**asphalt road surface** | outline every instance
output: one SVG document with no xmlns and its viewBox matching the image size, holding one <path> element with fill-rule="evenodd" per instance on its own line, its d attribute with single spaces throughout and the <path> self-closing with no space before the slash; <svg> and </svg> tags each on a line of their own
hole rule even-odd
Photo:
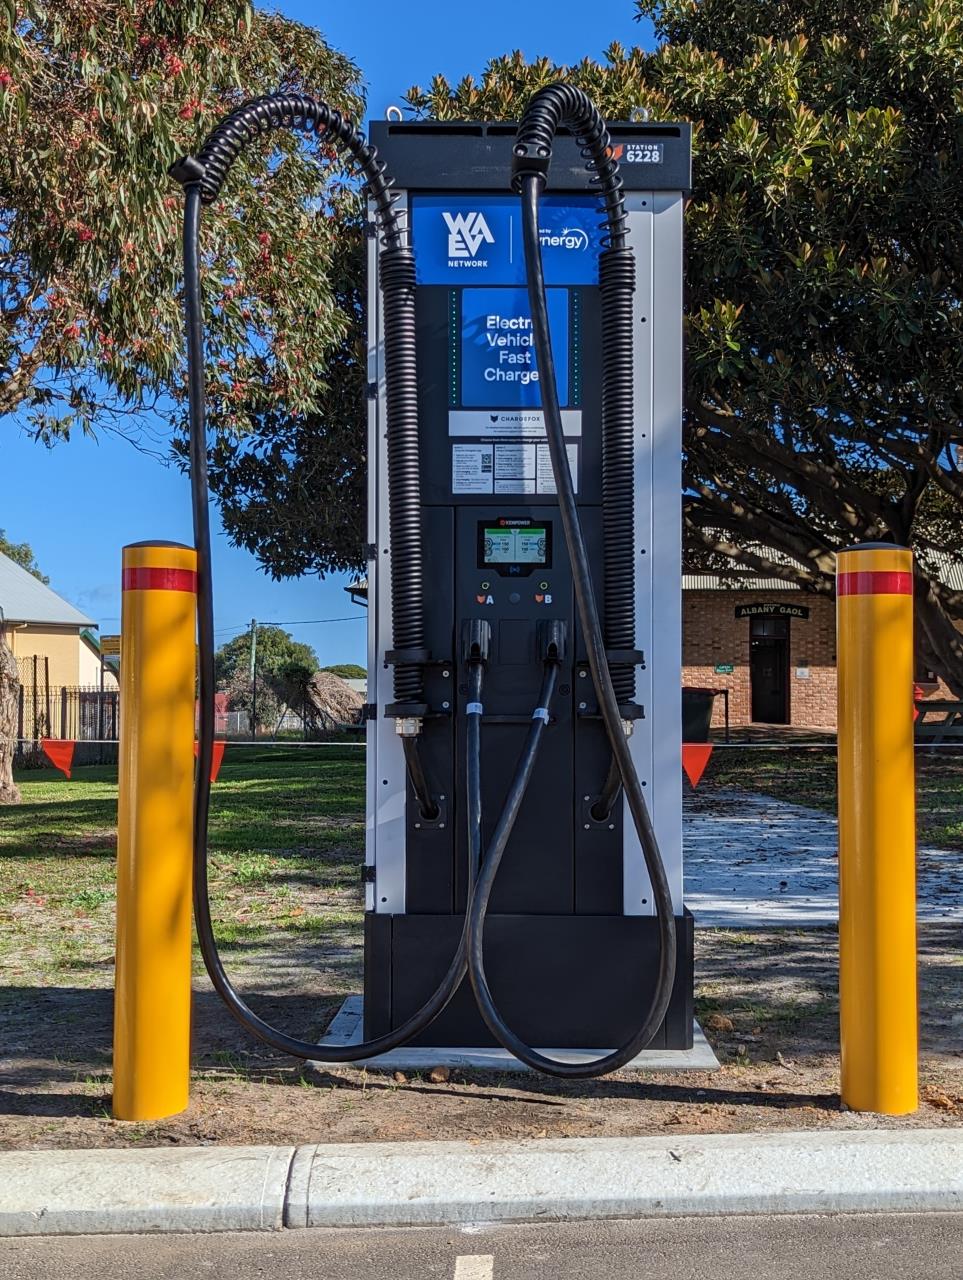
<svg viewBox="0 0 963 1280">
<path fill-rule="evenodd" d="M 673 1219 L 412 1230 L 290 1230 L 285 1232 L 178 1236 L 67 1237 L 0 1240 L 0 1278 L 6 1280 L 205 1280 L 208 1276 L 236 1280 L 815 1280 L 958 1280 L 963 1276 L 963 1214 L 892 1215 Z"/>
</svg>

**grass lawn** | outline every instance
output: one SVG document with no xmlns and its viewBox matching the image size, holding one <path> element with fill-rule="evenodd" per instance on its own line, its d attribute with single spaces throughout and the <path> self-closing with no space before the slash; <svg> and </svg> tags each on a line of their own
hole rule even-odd
<svg viewBox="0 0 963 1280">
<path fill-rule="evenodd" d="M 229 748 L 213 793 L 210 838 L 213 913 L 219 942 L 229 950 L 255 943 L 358 933 L 363 903 L 358 868 L 363 857 L 364 751 L 351 746 L 293 750 Z M 0 960 L 7 982 L 29 985 L 55 983 L 69 975 L 72 985 L 100 985 L 99 971 L 112 968 L 115 890 L 116 767 L 77 768 L 70 782 L 55 770 L 26 771 L 18 777 L 23 803 L 0 811 Z"/>
<path fill-rule="evenodd" d="M 704 784 L 735 787 L 835 813 L 837 791 L 835 750 L 795 744 L 784 749 L 741 747 L 719 747 L 714 753 L 706 770 Z M 963 754 L 951 749 L 917 750 L 917 826 L 920 843 L 963 850 Z"/>
</svg>

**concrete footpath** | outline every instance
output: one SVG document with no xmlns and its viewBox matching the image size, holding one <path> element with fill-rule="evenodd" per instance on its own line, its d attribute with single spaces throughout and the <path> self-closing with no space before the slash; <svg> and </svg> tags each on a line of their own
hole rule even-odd
<svg viewBox="0 0 963 1280">
<path fill-rule="evenodd" d="M 272 1231 L 286 1228 L 432 1225 L 742 1214 L 935 1211 L 963 1210 L 963 1130 L 938 1129 L 494 1142 L 431 1142 L 124 1150 L 0 1152 L 0 1236 L 165 1232 Z"/>
<path fill-rule="evenodd" d="M 783 927 L 800 928 L 838 922 L 838 830 L 834 814 L 735 788 L 714 787 L 684 794 L 685 900 L 699 928 L 720 927 L 745 929 Z M 963 921 L 963 864 L 957 851 L 919 844 L 917 851 L 917 919 L 922 924 Z"/>
</svg>

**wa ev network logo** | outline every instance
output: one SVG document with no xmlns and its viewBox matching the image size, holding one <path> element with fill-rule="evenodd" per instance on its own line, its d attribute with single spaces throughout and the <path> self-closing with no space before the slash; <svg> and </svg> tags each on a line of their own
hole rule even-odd
<svg viewBox="0 0 963 1280">
<path fill-rule="evenodd" d="M 488 265 L 477 260 L 478 251 L 483 243 L 494 244 L 495 239 L 483 214 L 479 212 L 453 215 L 449 212 L 443 210 L 443 217 L 448 230 L 448 256 L 450 260 L 458 260 L 458 265 Z"/>
<path fill-rule="evenodd" d="M 448 233 L 448 257 L 450 266 L 467 267 L 484 267 L 488 265 L 487 259 L 479 259 L 478 254 L 483 244 L 495 245 L 495 237 L 483 213 L 476 211 L 454 214 L 449 211 L 441 211 Z M 552 248 L 573 251 L 586 251 L 589 247 L 589 236 L 585 228 L 568 226 L 561 228 L 540 228 L 539 237 L 542 248 Z"/>
<path fill-rule="evenodd" d="M 410 208 L 412 239 L 416 256 L 416 276 L 419 284 L 516 286 L 526 284 L 523 230 L 517 198 L 512 195 L 451 192 L 412 193 Z M 553 287 L 598 284 L 598 256 L 602 246 L 597 195 L 546 195 L 540 210 L 539 233 L 547 284 Z"/>
</svg>

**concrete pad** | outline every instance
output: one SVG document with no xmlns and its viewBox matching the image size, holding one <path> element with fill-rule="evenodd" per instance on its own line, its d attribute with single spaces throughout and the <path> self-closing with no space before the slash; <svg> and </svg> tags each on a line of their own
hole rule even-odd
<svg viewBox="0 0 963 1280">
<path fill-rule="evenodd" d="M 470 1048 L 452 1047 L 403 1047 L 372 1058 L 361 1060 L 351 1065 L 379 1070 L 427 1070 L 439 1066 L 502 1073 L 529 1073 L 531 1069 L 499 1046 Z M 622 1070 L 635 1072 L 644 1071 L 670 1072 L 687 1070 L 710 1071 L 718 1069 L 720 1064 L 698 1023 L 693 1023 L 693 1048 L 689 1050 L 645 1049 Z M 329 1026 L 327 1035 L 318 1045 L 322 1054 L 325 1045 L 342 1047 L 362 1043 L 363 996 L 352 996 L 347 998 Z M 539 1051 L 566 1063 L 586 1062 L 601 1057 L 611 1050 L 601 1049 L 578 1050 L 546 1048 Z M 309 1064 L 317 1068 L 333 1065 L 320 1056 Z"/>
<path fill-rule="evenodd" d="M 836 1212 L 953 1211 L 963 1210 L 963 1135 L 957 1130 L 795 1133 L 466 1143 L 438 1142 L 356 1145 L 319 1144 L 314 1150 L 303 1217 L 310 1227 L 399 1226 L 633 1217 Z"/>
<path fill-rule="evenodd" d="M 281 1229 L 288 1174 L 295 1147 L 251 1146 L 71 1151 L 0 1152 L 0 1235 L 60 1235 L 118 1233 L 248 1231 Z"/>
</svg>

